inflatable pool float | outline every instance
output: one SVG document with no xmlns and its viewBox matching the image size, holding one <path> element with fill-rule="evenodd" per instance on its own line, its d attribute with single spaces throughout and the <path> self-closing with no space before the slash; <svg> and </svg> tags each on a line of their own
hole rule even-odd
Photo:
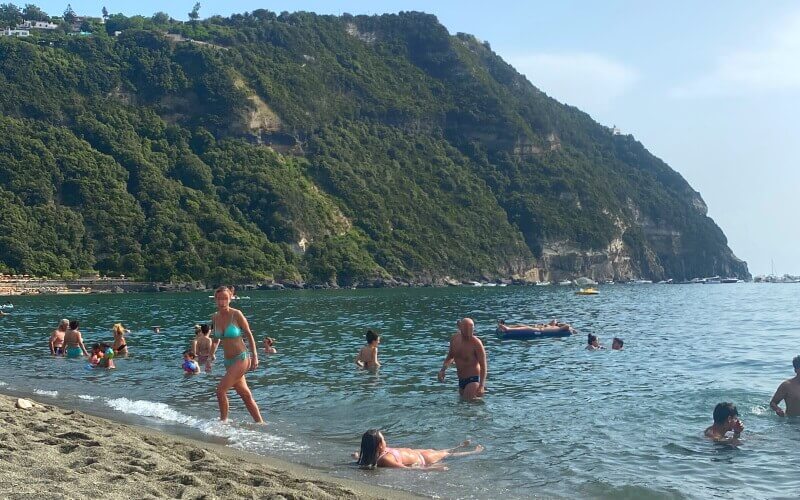
<svg viewBox="0 0 800 500">
<path fill-rule="evenodd" d="M 569 326 L 555 326 L 551 327 L 545 327 L 540 329 L 530 328 L 525 328 L 523 329 L 517 328 L 505 331 L 497 330 L 503 340 L 526 340 L 542 338 L 568 337 L 575 333 L 573 329 Z"/>
</svg>

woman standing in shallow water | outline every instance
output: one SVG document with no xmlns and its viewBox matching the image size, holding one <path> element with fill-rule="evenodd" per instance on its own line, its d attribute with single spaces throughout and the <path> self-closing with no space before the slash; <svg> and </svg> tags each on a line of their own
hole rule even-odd
<svg viewBox="0 0 800 500">
<path fill-rule="evenodd" d="M 220 419 L 225 422 L 228 418 L 229 406 L 227 391 L 232 388 L 239 394 L 255 422 L 259 423 L 263 422 L 259 409 L 246 382 L 245 375 L 248 370 L 255 370 L 258 366 L 258 356 L 256 344 L 248 323 L 241 311 L 230 307 L 232 292 L 226 287 L 219 287 L 214 295 L 218 311 L 211 317 L 215 332 L 219 335 L 224 354 L 224 364 L 226 372 L 218 384 L 216 393 L 220 410 Z M 249 354 L 242 337 L 244 332 L 252 350 Z"/>
</svg>

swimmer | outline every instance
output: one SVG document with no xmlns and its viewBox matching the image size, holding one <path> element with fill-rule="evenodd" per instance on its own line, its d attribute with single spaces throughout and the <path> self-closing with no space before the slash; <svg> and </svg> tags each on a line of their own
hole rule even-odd
<svg viewBox="0 0 800 500">
<path fill-rule="evenodd" d="M 276 340 L 270 337 L 265 337 L 263 342 L 264 344 L 264 348 L 265 354 L 269 355 L 272 354 L 276 354 L 278 350 L 274 347 L 275 341 Z"/>
<path fill-rule="evenodd" d="M 464 318 L 456 322 L 459 332 L 451 337 L 448 353 L 438 374 L 438 380 L 444 383 L 447 367 L 455 361 L 459 383 L 459 395 L 466 400 L 472 400 L 482 397 L 485 392 L 485 384 L 488 373 L 488 362 L 484 346 L 480 339 L 474 335 L 474 321 L 469 318 Z"/>
<path fill-rule="evenodd" d="M 598 350 L 602 350 L 606 348 L 600 345 L 598 337 L 592 334 L 588 334 L 587 341 L 587 345 L 586 350 L 592 350 L 590 351 Z"/>
<path fill-rule="evenodd" d="M 195 358 L 194 352 L 188 350 L 183 352 L 183 362 L 181 366 L 186 374 L 191 374 L 191 375 L 200 373 L 200 368 Z"/>
<path fill-rule="evenodd" d="M 109 345 L 105 343 L 99 343 L 100 348 L 101 356 L 97 364 L 97 368 L 115 369 L 115 365 L 113 359 L 115 355 L 113 348 Z"/>
<path fill-rule="evenodd" d="M 381 365 L 378 359 L 378 346 L 380 343 L 380 336 L 372 330 L 367 330 L 366 335 L 367 344 L 361 348 L 355 360 L 356 365 L 361 368 L 373 370 L 379 368 Z"/>
<path fill-rule="evenodd" d="M 67 358 L 78 358 L 82 355 L 88 357 L 89 354 L 84 345 L 81 333 L 78 329 L 79 327 L 79 322 L 75 320 L 70 321 L 66 332 L 64 338 L 65 354 Z"/>
<path fill-rule="evenodd" d="M 258 366 L 258 354 L 254 337 L 247 320 L 241 311 L 230 307 L 232 294 L 229 288 L 221 287 L 215 291 L 214 297 L 216 302 L 217 310 L 212 317 L 211 322 L 216 332 L 220 332 L 222 337 L 220 341 L 224 354 L 224 364 L 226 372 L 218 384 L 216 391 L 220 412 L 220 420 L 227 421 L 229 410 L 229 404 L 227 392 L 232 388 L 239 394 L 254 421 L 258 423 L 264 423 L 257 404 L 247 384 L 245 375 L 250 370 L 256 370 Z M 250 353 L 245 345 L 244 338 L 250 346 Z"/>
<path fill-rule="evenodd" d="M 466 441 L 454 448 L 441 450 L 429 449 L 395 448 L 388 447 L 382 433 L 375 429 L 370 429 L 362 435 L 361 447 L 359 452 L 352 454 L 358 461 L 358 465 L 363 468 L 374 468 L 378 467 L 401 468 L 418 467 L 447 469 L 436 464 L 449 457 L 458 457 L 476 454 L 483 451 L 484 447 L 480 445 L 475 446 L 473 450 L 465 451 L 455 451 L 470 446 L 470 442 Z"/>
<path fill-rule="evenodd" d="M 118 323 L 112 326 L 112 330 L 114 337 L 113 352 L 114 350 L 115 355 L 120 356 L 127 357 L 128 351 L 125 335 L 130 332 L 124 328 L 122 324 Z"/>
<path fill-rule="evenodd" d="M 738 444 L 740 436 L 744 429 L 744 424 L 738 419 L 738 411 L 735 405 L 729 402 L 718 403 L 713 412 L 713 424 L 705 430 L 704 435 L 708 438 L 716 442 L 720 442 L 732 444 Z"/>
<path fill-rule="evenodd" d="M 792 360 L 793 367 L 796 375 L 792 378 L 786 380 L 780 384 L 773 397 L 770 403 L 771 408 L 775 411 L 778 416 L 786 416 L 793 417 L 800 416 L 800 354 Z M 779 405 L 781 401 L 785 402 L 785 412 Z"/>
<path fill-rule="evenodd" d="M 58 327 L 52 333 L 49 340 L 49 347 L 52 356 L 64 356 L 65 352 L 64 345 L 64 337 L 69 325 L 69 321 L 66 319 L 62 319 L 59 323 Z"/>
<path fill-rule="evenodd" d="M 198 364 L 204 367 L 205 373 L 210 373 L 212 369 L 212 363 L 215 359 L 215 352 L 218 345 L 210 336 L 210 328 L 207 323 L 202 325 L 196 325 L 196 336 L 192 343 L 192 347 L 191 351 L 196 355 Z"/>
<path fill-rule="evenodd" d="M 623 350 L 624 342 L 623 340 L 617 337 L 614 337 L 612 343 L 612 350 Z"/>
<path fill-rule="evenodd" d="M 151 326 L 151 330 L 152 329 L 154 334 L 159 334 L 160 332 L 160 326 Z"/>
</svg>

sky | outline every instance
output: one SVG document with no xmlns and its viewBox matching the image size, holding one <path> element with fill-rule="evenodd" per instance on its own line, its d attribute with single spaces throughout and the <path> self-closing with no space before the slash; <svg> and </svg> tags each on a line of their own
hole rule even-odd
<svg viewBox="0 0 800 500">
<path fill-rule="evenodd" d="M 800 224 L 796 219 L 800 197 L 800 170 L 797 158 L 800 127 L 800 2 L 777 0 L 762 2 L 724 0 L 649 2 L 619 0 L 538 2 L 510 1 L 329 0 L 263 1 L 201 1 L 200 17 L 244 12 L 262 8 L 277 12 L 303 10 L 326 14 L 377 14 L 417 10 L 435 14 L 451 33 L 466 32 L 490 43 L 494 51 L 550 96 L 587 112 L 597 121 L 632 135 L 684 177 L 705 199 L 711 216 L 724 231 L 735 254 L 747 262 L 752 275 L 774 272 L 800 274 Z M 195 2 L 119 1 L 77 1 L 70 2 L 77 14 L 98 15 L 104 5 L 112 13 L 149 15 L 162 9 L 176 19 L 185 19 Z M 35 2 L 51 15 L 63 12 L 67 2 Z"/>
</svg>

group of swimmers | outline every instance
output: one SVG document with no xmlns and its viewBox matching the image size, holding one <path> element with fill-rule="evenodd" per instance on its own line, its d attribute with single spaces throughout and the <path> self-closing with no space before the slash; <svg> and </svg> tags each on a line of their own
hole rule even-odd
<svg viewBox="0 0 800 500">
<path fill-rule="evenodd" d="M 733 444 L 737 444 L 744 429 L 744 424 L 739 418 L 738 411 L 735 405 L 729 402 L 722 402 L 717 404 L 713 412 L 713 424 L 705 430 L 705 436 L 715 441 Z M 786 380 L 780 384 L 770 401 L 770 407 L 779 417 L 800 417 L 800 354 L 791 360 L 796 375 Z M 781 402 L 785 404 L 785 409 L 780 406 Z"/>
<path fill-rule="evenodd" d="M 220 286 L 213 295 L 217 311 L 212 315 L 210 325 L 198 325 L 192 347 L 184 353 L 184 370 L 199 373 L 201 364 L 210 372 L 218 347 L 222 346 L 225 371 L 217 386 L 216 391 L 221 421 L 226 421 L 229 413 L 228 391 L 232 389 L 237 392 L 255 422 L 264 423 L 259 408 L 247 384 L 246 373 L 258 369 L 259 361 L 255 339 L 244 314 L 239 310 L 231 307 L 232 289 Z M 488 361 L 483 343 L 474 333 L 475 324 L 471 318 L 464 318 L 456 322 L 458 331 L 450 338 L 448 351 L 438 374 L 438 381 L 444 382 L 448 367 L 455 363 L 460 397 L 468 401 L 480 398 L 485 395 L 488 370 Z M 484 449 L 479 445 L 468 451 L 456 451 L 469 445 L 465 443 L 456 448 L 441 450 L 427 449 L 389 448 L 381 432 L 372 428 L 362 435 L 361 449 L 356 457 L 362 467 L 425 467 L 437 464 L 445 458 L 477 453 Z M 796 376 L 782 383 L 769 404 L 779 416 L 800 416 L 800 355 L 792 360 Z M 51 354 L 72 357 L 88 356 L 76 321 L 63 320 L 50 337 Z M 744 428 L 734 404 L 721 402 L 714 410 L 714 424 L 705 431 L 706 436 L 717 441 L 738 439 Z M 370 329 L 367 333 L 367 343 L 356 356 L 356 365 L 373 370 L 379 367 L 378 355 L 379 335 Z M 126 330 L 118 323 L 113 329 L 114 343 L 102 352 L 110 352 L 114 355 L 127 355 Z M 594 350 L 601 348 L 598 338 L 590 334 L 587 348 Z M 275 353 L 274 339 L 268 337 L 264 342 L 266 353 Z M 615 338 L 612 349 L 623 349 L 623 340 Z M 213 340 L 210 336 L 211 329 L 219 333 L 219 339 Z M 785 411 L 778 405 L 785 401 Z"/>
<path fill-rule="evenodd" d="M 84 343 L 82 334 L 79 329 L 79 322 L 75 320 L 62 319 L 57 327 L 51 334 L 49 341 L 49 348 L 52 356 L 63 356 L 67 358 L 73 358 L 88 357 L 92 366 L 107 368 L 114 368 L 113 358 L 119 356 L 127 357 L 128 353 L 127 344 L 124 336 L 130 332 L 117 322 L 112 328 L 113 341 L 111 343 L 101 342 L 93 345 L 91 355 L 87 350 Z"/>
</svg>

